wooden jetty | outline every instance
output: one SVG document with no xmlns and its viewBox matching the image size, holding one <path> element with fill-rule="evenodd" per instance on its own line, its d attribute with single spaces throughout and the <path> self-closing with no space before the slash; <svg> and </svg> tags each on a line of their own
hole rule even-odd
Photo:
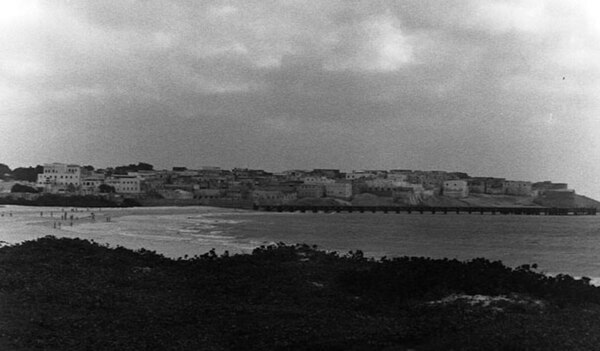
<svg viewBox="0 0 600 351">
<path fill-rule="evenodd" d="M 537 207 L 425 207 L 407 206 L 409 207 L 393 206 L 320 206 L 298 205 L 254 205 L 254 210 L 273 212 L 332 213 L 340 213 L 344 212 L 349 213 L 394 213 L 423 214 L 427 213 L 436 214 L 447 214 L 451 213 L 458 214 L 489 214 L 494 215 L 498 214 L 507 215 L 596 215 L 598 209 L 594 208 L 559 208 Z"/>
</svg>

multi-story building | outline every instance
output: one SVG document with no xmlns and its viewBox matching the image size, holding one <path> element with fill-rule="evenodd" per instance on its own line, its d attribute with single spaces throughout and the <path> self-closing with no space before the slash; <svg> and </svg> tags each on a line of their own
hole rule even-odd
<svg viewBox="0 0 600 351">
<path fill-rule="evenodd" d="M 114 187 L 116 193 L 125 194 L 139 194 L 141 191 L 141 181 L 138 177 L 125 175 L 113 175 L 115 176 L 109 177 L 105 180 L 105 184 Z"/>
<path fill-rule="evenodd" d="M 44 164 L 43 168 L 43 173 L 39 174 L 38 175 L 37 185 L 42 186 L 49 184 L 54 184 L 67 185 L 71 184 L 75 186 L 79 186 L 81 178 L 81 167 L 77 165 L 66 164 L 58 163 L 54 163 L 50 164 Z"/>
<path fill-rule="evenodd" d="M 320 198 L 324 196 L 325 194 L 325 186 L 321 184 L 302 184 L 297 187 L 297 197 L 300 198 L 308 198 L 306 197 L 315 198 Z"/>
<path fill-rule="evenodd" d="M 44 164 L 43 169 L 43 173 L 38 174 L 37 182 L 37 186 L 43 188 L 45 192 L 53 192 L 76 191 L 81 184 L 81 175 L 82 171 L 79 165 L 56 163 Z"/>
<path fill-rule="evenodd" d="M 100 185 L 104 184 L 105 180 L 106 179 L 102 176 L 87 176 L 89 177 L 84 177 L 81 182 L 81 192 L 84 194 L 95 194 L 99 192 L 100 190 Z"/>
</svg>

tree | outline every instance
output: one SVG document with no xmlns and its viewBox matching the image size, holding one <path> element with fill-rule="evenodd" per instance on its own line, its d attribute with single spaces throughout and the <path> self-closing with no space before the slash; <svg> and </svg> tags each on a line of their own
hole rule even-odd
<svg viewBox="0 0 600 351">
<path fill-rule="evenodd" d="M 72 193 L 77 191 L 77 187 L 73 184 L 68 184 L 67 188 L 67 192 Z"/>
<path fill-rule="evenodd" d="M 11 189 L 11 193 L 38 193 L 38 190 L 34 188 L 24 185 L 18 184 L 17 182 Z"/>
<path fill-rule="evenodd" d="M 38 165 L 35 168 L 31 167 L 20 167 L 13 170 L 12 175 L 15 180 L 22 180 L 32 182 L 36 182 L 37 180 L 37 175 L 43 173 L 43 166 Z"/>
<path fill-rule="evenodd" d="M 6 174 L 10 174 L 11 172 L 10 168 L 7 165 L 0 163 L 0 177 L 2 177 Z"/>
<path fill-rule="evenodd" d="M 129 172 L 136 172 L 140 170 L 153 170 L 153 165 L 147 163 L 143 163 L 141 162 L 136 165 L 134 164 L 130 164 L 126 166 L 119 166 L 115 168 L 115 174 L 126 174 Z"/>
<path fill-rule="evenodd" d="M 5 179 L 9 177 L 11 172 L 9 167 L 3 163 L 0 163 L 0 179 Z"/>
<path fill-rule="evenodd" d="M 137 166 L 138 170 L 145 170 L 149 171 L 153 170 L 153 165 L 147 163 L 139 162 Z"/>
<path fill-rule="evenodd" d="M 91 165 L 88 165 L 81 167 L 86 170 L 91 172 L 94 171 L 95 168 Z"/>
<path fill-rule="evenodd" d="M 105 184 L 101 184 L 99 187 L 100 194 L 101 193 L 115 193 L 116 191 L 116 189 L 112 186 Z"/>
</svg>

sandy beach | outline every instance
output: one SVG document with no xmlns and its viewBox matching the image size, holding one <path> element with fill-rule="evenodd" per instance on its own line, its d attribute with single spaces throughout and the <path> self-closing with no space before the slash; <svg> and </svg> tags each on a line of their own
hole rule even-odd
<svg viewBox="0 0 600 351">
<path fill-rule="evenodd" d="M 221 252 L 227 250 L 231 252 L 250 252 L 253 246 L 236 240 L 222 233 L 217 226 L 225 222 L 210 217 L 224 212 L 223 209 L 196 206 L 192 207 L 97 208 L 28 207 L 7 205 L 0 208 L 0 241 L 10 244 L 14 244 L 48 235 L 60 237 L 82 238 L 113 246 L 122 246 L 132 249 L 143 249 L 153 250 L 171 257 L 191 256 L 205 252 L 213 248 Z M 186 230 L 186 225 L 193 227 Z"/>
</svg>

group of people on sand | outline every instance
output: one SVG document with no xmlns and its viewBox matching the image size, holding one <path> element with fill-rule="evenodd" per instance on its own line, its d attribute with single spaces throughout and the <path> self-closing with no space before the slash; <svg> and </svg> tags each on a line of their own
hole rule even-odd
<svg viewBox="0 0 600 351">
<path fill-rule="evenodd" d="M 73 226 L 74 221 L 80 220 L 79 216 L 76 216 L 73 214 L 68 215 L 69 211 L 67 211 L 63 208 L 61 211 L 60 218 L 58 221 L 54 221 L 53 228 L 57 229 L 61 229 L 62 225 L 62 221 L 68 222 L 70 226 Z M 85 211 L 90 213 L 89 217 L 84 217 L 81 219 L 88 218 L 93 222 L 95 222 L 96 218 L 96 214 L 90 211 L 89 207 Z M 82 210 L 77 208 L 71 208 L 70 212 L 82 212 Z M 106 216 L 106 221 L 110 223 L 111 219 L 109 216 Z M 44 217 L 44 211 L 40 211 L 40 217 Z M 54 211 L 50 211 L 50 217 L 54 217 Z M 101 208 L 98 210 L 101 211 Z"/>
<path fill-rule="evenodd" d="M 53 222 L 53 228 L 58 229 L 62 229 L 63 221 L 70 226 L 73 226 L 74 222 L 80 219 L 77 215 L 73 214 L 69 214 L 69 212 L 75 213 L 84 212 L 89 212 L 89 216 L 85 216 L 81 217 L 81 219 L 89 219 L 93 222 L 97 221 L 96 220 L 96 213 L 90 211 L 90 207 L 84 210 L 79 208 L 71 208 L 70 210 L 66 210 L 62 207 L 61 211 L 40 211 L 40 217 L 48 216 L 48 214 L 51 218 L 55 218 L 55 212 L 59 212 L 61 217 Z M 13 217 L 13 211 L 7 212 L 0 212 L 0 217 Z M 111 216 L 105 215 L 106 222 L 111 222 Z M 99 207 L 98 210 L 100 212 L 103 210 Z"/>
</svg>

